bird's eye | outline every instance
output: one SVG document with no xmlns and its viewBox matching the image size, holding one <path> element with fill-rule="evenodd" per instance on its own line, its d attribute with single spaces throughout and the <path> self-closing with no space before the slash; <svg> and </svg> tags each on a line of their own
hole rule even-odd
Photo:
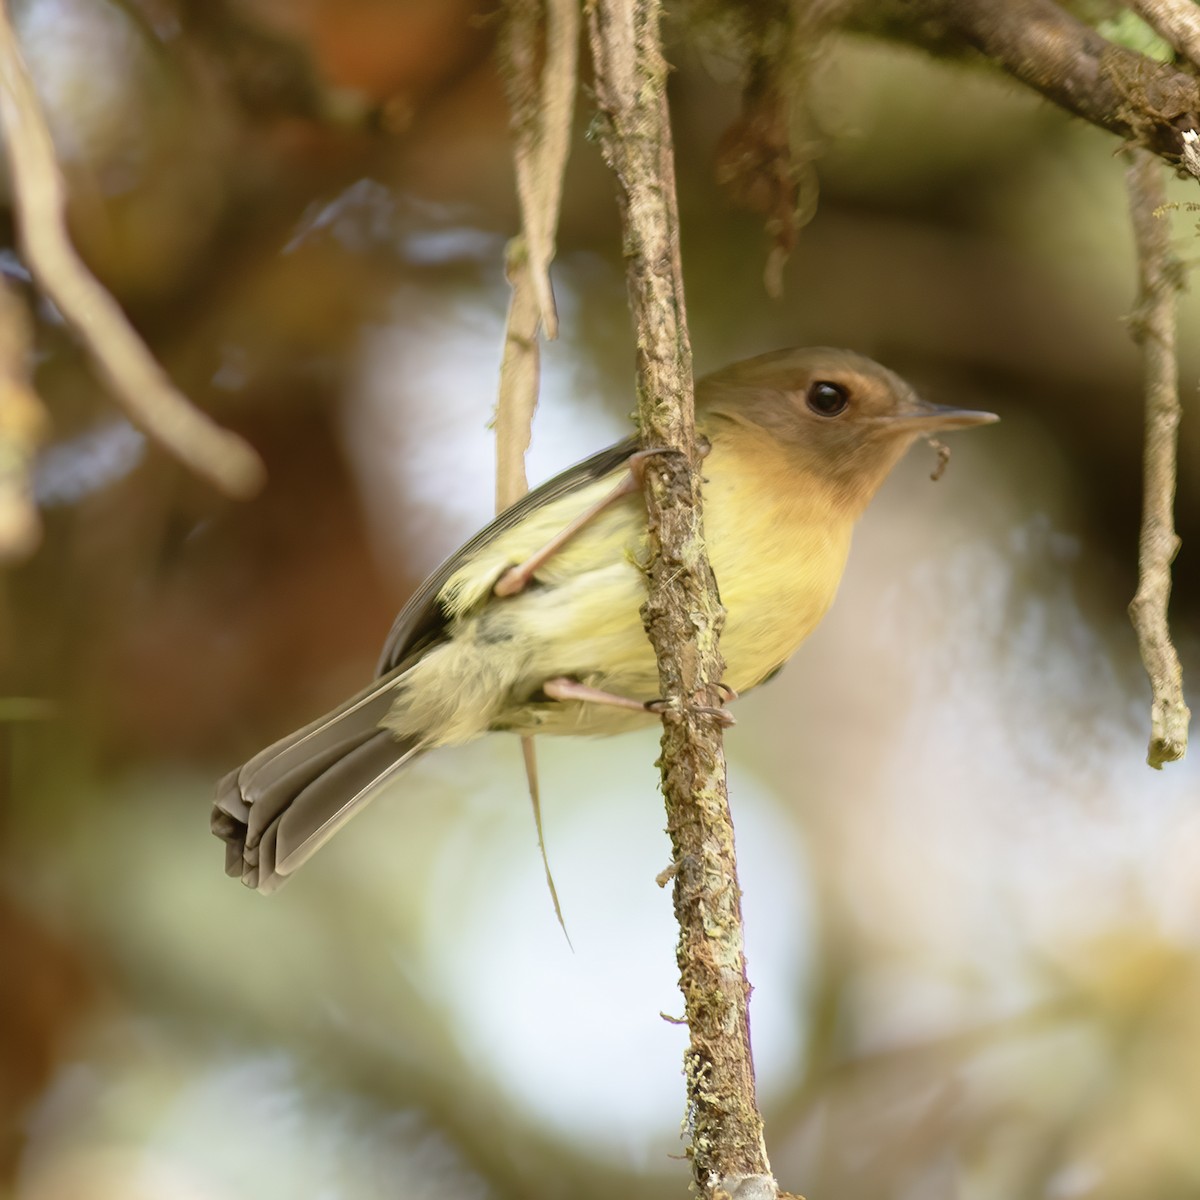
<svg viewBox="0 0 1200 1200">
<path fill-rule="evenodd" d="M 834 417 L 845 411 L 849 403 L 849 392 L 843 385 L 827 381 L 816 381 L 810 385 L 806 395 L 807 405 L 812 412 L 824 417 Z"/>
</svg>

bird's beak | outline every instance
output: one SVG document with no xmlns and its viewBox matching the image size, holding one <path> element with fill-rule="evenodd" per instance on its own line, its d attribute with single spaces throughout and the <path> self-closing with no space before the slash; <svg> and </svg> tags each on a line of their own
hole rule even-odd
<svg viewBox="0 0 1200 1200">
<path fill-rule="evenodd" d="M 888 424 L 898 432 L 924 434 L 968 428 L 997 422 L 1000 418 L 991 412 L 938 405 L 920 400 L 909 411 L 886 418 Z"/>
</svg>

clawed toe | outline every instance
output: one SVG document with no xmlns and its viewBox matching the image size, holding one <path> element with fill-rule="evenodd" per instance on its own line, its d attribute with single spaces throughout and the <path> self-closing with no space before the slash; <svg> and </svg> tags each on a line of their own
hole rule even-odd
<svg viewBox="0 0 1200 1200">
<path fill-rule="evenodd" d="M 698 704 L 693 706 L 693 711 L 711 717 L 724 728 L 728 728 L 736 724 L 736 719 L 725 707 Z M 645 702 L 644 707 L 646 711 L 660 715 L 667 712 L 673 712 L 678 710 L 678 705 L 669 699 L 659 698 Z M 721 684 L 721 691 L 727 691 L 731 693 L 731 698 L 736 698 L 736 693 L 731 689 L 727 689 Z"/>
</svg>

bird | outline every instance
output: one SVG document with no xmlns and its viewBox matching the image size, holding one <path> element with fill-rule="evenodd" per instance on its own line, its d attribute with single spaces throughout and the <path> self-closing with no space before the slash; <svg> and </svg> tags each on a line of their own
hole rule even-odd
<svg viewBox="0 0 1200 1200">
<path fill-rule="evenodd" d="M 661 719 L 656 658 L 639 616 L 646 594 L 647 521 L 639 478 L 648 455 L 631 436 L 564 471 L 511 505 L 442 564 L 405 604 L 389 631 L 373 683 L 328 714 L 266 748 L 220 780 L 212 812 L 211 829 L 226 844 L 226 872 L 261 893 L 274 892 L 403 767 L 430 749 L 464 744 L 494 730 L 526 735 L 612 735 Z M 723 693 L 736 698 L 775 674 L 822 619 L 838 590 L 856 522 L 895 464 L 918 438 L 997 421 L 994 413 L 929 404 L 896 374 L 861 354 L 841 348 L 810 347 L 781 350 L 738 362 L 696 382 L 696 430 L 708 450 L 701 461 L 704 533 L 726 618 L 719 646 L 726 664 Z"/>
</svg>

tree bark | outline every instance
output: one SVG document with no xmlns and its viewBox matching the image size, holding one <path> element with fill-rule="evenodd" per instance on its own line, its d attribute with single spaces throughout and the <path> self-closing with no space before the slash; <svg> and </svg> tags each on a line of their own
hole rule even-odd
<svg viewBox="0 0 1200 1200">
<path fill-rule="evenodd" d="M 644 447 L 664 451 L 648 459 L 645 489 L 649 522 L 648 599 L 642 615 L 658 657 L 662 697 L 667 701 L 660 765 L 673 856 L 674 906 L 681 933 L 677 953 L 690 1042 L 685 1058 L 690 1152 L 696 1183 L 703 1196 L 776 1197 L 755 1096 L 740 901 L 720 721 L 714 717 L 723 665 L 717 640 L 724 616 L 704 544 L 694 413 L 691 351 L 685 316 L 673 156 L 666 92 L 668 69 L 661 52 L 659 0 L 597 0 L 588 8 L 598 104 L 600 146 L 616 177 L 637 346 L 638 414 Z"/>
</svg>

